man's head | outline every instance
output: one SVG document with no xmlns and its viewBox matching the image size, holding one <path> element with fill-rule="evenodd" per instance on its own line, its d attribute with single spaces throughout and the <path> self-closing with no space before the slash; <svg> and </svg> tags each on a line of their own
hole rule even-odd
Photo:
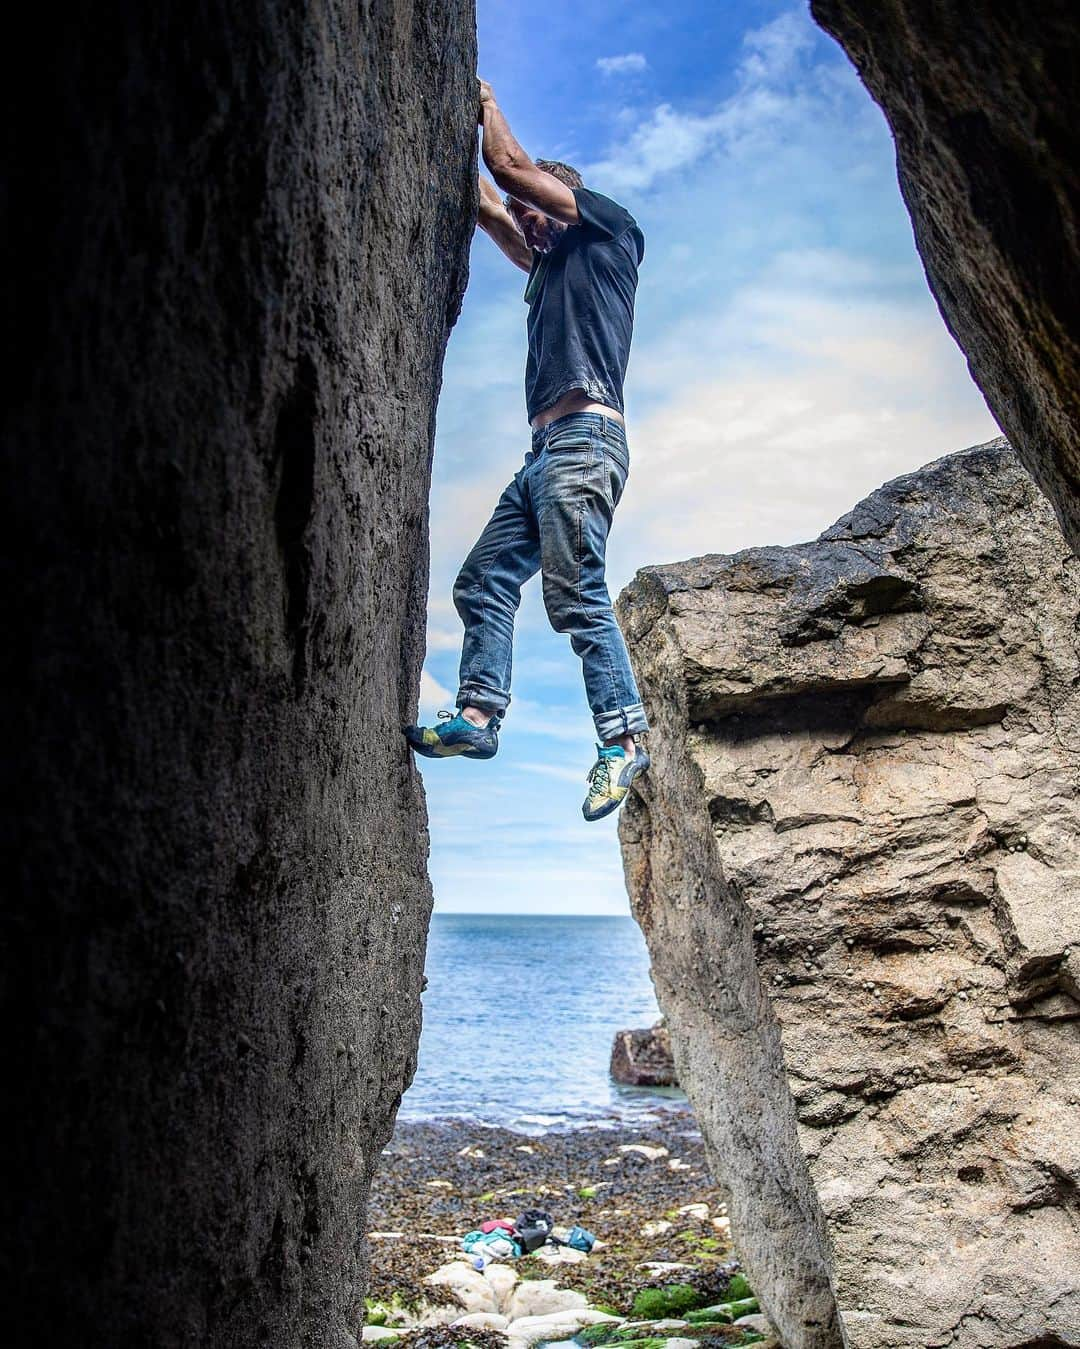
<svg viewBox="0 0 1080 1349">
<path fill-rule="evenodd" d="M 507 195 L 504 202 L 530 247 L 546 253 L 552 249 L 567 226 L 542 212 Z M 535 161 L 537 167 L 550 174 L 569 187 L 576 188 L 584 186 L 581 174 L 571 166 L 559 161 L 539 159 Z"/>
</svg>

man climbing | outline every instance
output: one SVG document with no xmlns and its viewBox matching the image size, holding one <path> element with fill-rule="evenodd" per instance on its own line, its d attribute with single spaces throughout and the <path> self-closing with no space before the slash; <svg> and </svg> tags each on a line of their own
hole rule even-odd
<svg viewBox="0 0 1080 1349">
<path fill-rule="evenodd" d="M 478 82 L 483 159 L 506 199 L 481 175 L 479 225 L 511 261 L 530 275 L 526 287 L 528 347 L 525 400 L 532 429 L 532 446 L 461 569 L 454 588 L 454 603 L 465 627 L 456 714 L 442 713 L 438 727 L 405 727 L 410 745 L 425 757 L 492 758 L 498 749 L 498 732 L 509 703 L 514 621 L 524 581 L 541 571 L 546 610 L 554 630 L 567 633 L 583 667 L 584 682 L 599 741 L 583 811 L 586 821 L 600 818 L 619 808 L 633 779 L 649 767 L 649 756 L 635 739 L 649 728 L 605 581 L 606 541 L 630 466 L 623 417 L 623 383 L 632 334 L 634 298 L 645 243 L 635 220 L 620 204 L 584 187 L 578 171 L 557 161 L 532 161 L 515 139 L 486 81 Z"/>
</svg>

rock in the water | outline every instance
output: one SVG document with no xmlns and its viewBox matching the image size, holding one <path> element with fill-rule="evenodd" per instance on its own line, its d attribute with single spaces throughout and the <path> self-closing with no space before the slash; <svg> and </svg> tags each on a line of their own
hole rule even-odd
<svg viewBox="0 0 1080 1349">
<path fill-rule="evenodd" d="M 814 18 L 841 42 L 890 123 L 896 145 L 899 179 L 932 291 L 1001 427 L 1053 502 L 1074 549 L 1080 551 L 1080 138 L 1076 113 L 1080 34 L 1075 0 L 1030 0 L 1021 7 L 1005 0 L 811 0 Z"/>
<path fill-rule="evenodd" d="M 1080 1237 L 1074 1211 L 1080 1176 L 1080 989 L 1080 560 L 1071 554 L 1050 508 L 1003 440 L 943 459 L 876 492 L 812 544 L 715 556 L 640 572 L 618 604 L 651 715 L 653 768 L 627 806 L 620 830 L 634 911 L 644 930 L 681 1081 L 694 1106 L 717 1178 L 729 1189 L 733 1235 L 763 1311 L 788 1349 L 836 1349 L 842 1316 L 853 1349 L 946 1344 L 965 1349 L 1080 1340 Z"/>
<path fill-rule="evenodd" d="M 610 1061 L 610 1075 L 616 1082 L 636 1086 L 677 1086 L 669 1032 L 661 1023 L 653 1028 L 621 1030 L 615 1034 Z"/>
<path fill-rule="evenodd" d="M 4 1068 L 6 1118 L 17 1122 L 3 1230 L 7 1341 L 109 1346 L 342 1345 L 359 1325 L 364 1285 L 364 1214 L 370 1177 L 414 1070 L 430 892 L 423 790 L 398 728 L 414 714 L 424 639 L 429 466 L 444 344 L 461 298 L 475 213 L 475 27 L 470 3 L 131 3 L 24 10 L 27 132 L 6 142 L 4 217 L 8 343 L 4 421 L 4 546 L 7 752 L 18 786 L 7 793 L 3 1021 L 14 1054 Z"/>
</svg>

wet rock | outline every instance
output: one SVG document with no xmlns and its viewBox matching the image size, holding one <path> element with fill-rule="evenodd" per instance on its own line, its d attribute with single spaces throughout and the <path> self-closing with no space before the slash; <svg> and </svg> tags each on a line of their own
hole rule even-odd
<svg viewBox="0 0 1080 1349">
<path fill-rule="evenodd" d="M 859 1349 L 1008 1346 L 1045 1336 L 1080 1340 L 1080 1239 L 1071 1213 L 1080 1177 L 1076 1103 L 1080 1098 L 1079 1003 L 1074 953 L 1080 945 L 1080 571 L 1045 500 L 1002 440 L 948 457 L 883 487 L 811 544 L 710 557 L 640 572 L 618 604 L 653 723 L 653 769 L 628 803 L 620 828 L 632 904 L 650 945 L 654 981 L 671 1033 L 680 1078 L 703 1129 L 716 1176 L 728 1190 L 732 1231 L 763 1311 L 791 1349 L 835 1349 L 842 1336 Z"/>
<path fill-rule="evenodd" d="M 671 1050 L 670 1035 L 666 1027 L 661 1024 L 651 1028 L 619 1031 L 615 1035 L 611 1053 L 610 1074 L 615 1081 L 626 1085 L 641 1086 L 677 1086 Z"/>
<path fill-rule="evenodd" d="M 1009 0 L 889 0 L 811 0 L 814 18 L 841 42 L 888 119 L 895 140 L 899 179 L 932 291 L 1001 427 L 1052 501 L 1074 549 L 1080 550 L 1080 273 L 1080 141 L 1075 113 L 1080 30 L 1071 0 L 1031 0 L 1020 13 Z"/>
</svg>

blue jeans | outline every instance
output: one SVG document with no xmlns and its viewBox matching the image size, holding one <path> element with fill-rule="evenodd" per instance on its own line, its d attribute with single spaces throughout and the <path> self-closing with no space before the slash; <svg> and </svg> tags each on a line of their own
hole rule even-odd
<svg viewBox="0 0 1080 1349">
<path fill-rule="evenodd" d="M 510 701 L 513 629 L 523 583 L 541 570 L 545 607 L 554 630 L 568 634 L 574 650 L 582 661 L 586 692 L 599 738 L 604 741 L 649 730 L 621 631 L 615 619 L 605 580 L 606 543 L 614 512 L 626 482 L 629 466 L 626 437 L 621 424 L 596 412 L 562 416 L 533 434 L 532 447 L 461 569 L 454 588 L 454 602 L 465 628 L 457 703 L 504 715 Z"/>
</svg>

